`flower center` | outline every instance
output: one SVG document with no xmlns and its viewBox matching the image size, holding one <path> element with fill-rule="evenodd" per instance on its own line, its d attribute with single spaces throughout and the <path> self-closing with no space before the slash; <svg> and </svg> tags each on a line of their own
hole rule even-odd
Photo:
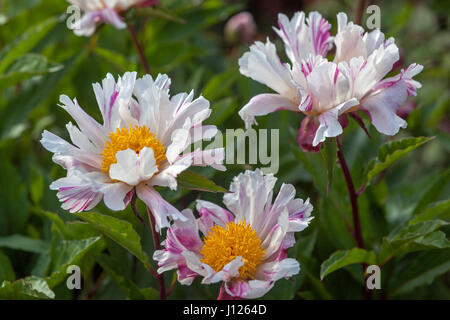
<svg viewBox="0 0 450 320">
<path fill-rule="evenodd" d="M 154 134 L 145 126 L 139 126 L 131 127 L 130 125 L 130 129 L 124 128 L 117 128 L 116 132 L 111 132 L 109 135 L 109 140 L 105 144 L 102 153 L 100 154 L 103 158 L 102 165 L 102 171 L 108 173 L 109 173 L 109 169 L 112 164 L 117 163 L 116 154 L 119 151 L 130 149 L 134 150 L 138 154 L 145 147 L 153 149 L 155 160 L 156 158 L 156 164 L 159 168 L 160 163 L 166 160 L 165 152 L 166 148 L 161 142 L 157 140 Z"/>
<path fill-rule="evenodd" d="M 245 222 L 228 222 L 225 227 L 217 225 L 210 230 L 204 240 L 204 244 L 201 250 L 203 257 L 202 262 L 207 264 L 213 268 L 218 273 L 224 266 L 240 255 L 245 264 L 239 268 L 239 274 L 241 279 L 254 279 L 254 275 L 257 267 L 261 264 L 265 252 L 261 247 L 261 240 L 253 228 Z"/>
</svg>

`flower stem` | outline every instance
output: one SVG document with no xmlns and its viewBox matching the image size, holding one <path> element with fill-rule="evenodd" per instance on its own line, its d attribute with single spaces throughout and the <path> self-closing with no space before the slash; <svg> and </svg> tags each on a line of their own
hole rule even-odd
<svg viewBox="0 0 450 320">
<path fill-rule="evenodd" d="M 340 141 L 339 137 L 336 137 L 337 151 L 337 156 L 343 172 L 349 194 L 352 210 L 353 223 L 354 225 L 353 232 L 352 234 L 355 240 L 358 247 L 362 249 L 365 248 L 363 240 L 360 220 L 357 200 L 359 194 L 355 190 L 352 178 L 343 153 L 342 145 Z M 364 289 L 365 297 L 367 300 L 371 299 L 371 292 L 365 286 Z M 367 268 L 367 263 L 362 263 L 363 274 L 365 275 Z"/>
<path fill-rule="evenodd" d="M 137 206 L 137 197 L 135 188 L 134 187 L 133 194 L 131 201 L 131 206 L 133 211 L 135 215 L 140 221 L 145 227 L 146 225 L 146 224 L 144 220 L 139 213 Z"/>
<path fill-rule="evenodd" d="M 143 66 L 146 73 L 149 74 L 151 73 L 150 68 L 144 54 L 144 52 L 141 45 L 140 45 L 138 40 L 137 37 L 136 32 L 134 28 L 131 24 L 128 23 L 127 26 L 128 29 L 134 44 L 135 45 L 139 55 L 140 60 Z"/>
<path fill-rule="evenodd" d="M 365 5 L 365 0 L 359 0 L 356 8 L 355 9 L 354 20 L 355 18 L 355 24 L 361 25 L 362 16 L 364 11 Z"/>
<path fill-rule="evenodd" d="M 155 250 L 159 250 L 161 249 L 159 233 L 156 231 L 155 226 L 155 220 L 152 213 L 148 207 L 147 206 L 147 211 L 150 223 L 152 234 L 153 239 L 154 247 Z M 158 284 L 159 288 L 160 298 L 162 300 L 166 300 L 167 296 L 165 285 L 164 276 L 163 274 L 158 274 L 157 277 Z"/>
<path fill-rule="evenodd" d="M 337 148 L 338 146 L 337 156 L 341 166 L 345 179 L 350 199 L 352 209 L 353 223 L 354 224 L 353 233 L 357 246 L 364 249 L 364 245 L 363 241 L 360 221 L 357 200 L 358 195 L 355 191 L 354 185 L 344 156 L 341 143 L 339 139 L 340 138 L 336 138 Z"/>
</svg>

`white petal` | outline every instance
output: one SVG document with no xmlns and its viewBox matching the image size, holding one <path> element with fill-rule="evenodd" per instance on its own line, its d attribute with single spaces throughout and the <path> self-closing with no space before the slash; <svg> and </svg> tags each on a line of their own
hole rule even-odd
<svg viewBox="0 0 450 320">
<path fill-rule="evenodd" d="M 283 96 L 291 99 L 295 97 L 295 89 L 291 82 L 292 78 L 290 72 L 289 65 L 281 63 L 281 62 L 276 52 L 275 46 L 268 40 L 265 44 L 258 41 L 250 47 L 250 51 L 245 53 L 239 60 L 240 72 L 244 75 L 266 85 Z"/>
<path fill-rule="evenodd" d="M 133 187 L 124 183 L 119 182 L 117 183 L 111 183 L 107 184 L 100 190 L 104 195 L 104 202 L 106 206 L 112 210 L 116 211 L 120 211 L 125 209 L 127 203 L 126 203 L 125 199 L 130 191 L 131 191 Z"/>
<path fill-rule="evenodd" d="M 136 187 L 137 194 L 140 199 L 145 202 L 155 219 L 156 225 L 156 230 L 158 231 L 162 228 L 169 226 L 168 217 L 169 217 L 175 220 L 179 219 L 185 222 L 187 219 L 184 215 L 169 203 L 162 198 L 161 195 L 152 188 L 149 187 L 144 184 L 141 184 Z"/>
<path fill-rule="evenodd" d="M 255 116 L 259 116 L 266 115 L 273 112 L 280 110 L 287 110 L 298 111 L 298 105 L 293 101 L 278 94 L 261 94 L 254 97 L 239 111 L 239 115 L 245 122 L 246 128 L 249 128 L 255 122 Z"/>
</svg>

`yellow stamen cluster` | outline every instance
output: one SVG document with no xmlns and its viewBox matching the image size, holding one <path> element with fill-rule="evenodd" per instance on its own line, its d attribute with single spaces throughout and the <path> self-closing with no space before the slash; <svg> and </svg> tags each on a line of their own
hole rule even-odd
<svg viewBox="0 0 450 320">
<path fill-rule="evenodd" d="M 245 222 L 229 222 L 224 227 L 215 225 L 208 233 L 204 240 L 204 244 L 201 250 L 203 257 L 202 262 L 207 264 L 217 272 L 223 269 L 224 266 L 240 255 L 245 263 L 239 270 L 240 279 L 254 279 L 254 275 L 257 267 L 261 264 L 265 252 L 261 247 L 261 240 L 253 228 Z"/>
<path fill-rule="evenodd" d="M 124 128 L 117 128 L 116 132 L 111 132 L 109 135 L 109 140 L 105 144 L 101 156 L 103 157 L 102 166 L 102 171 L 108 173 L 111 165 L 117 163 L 116 154 L 119 151 L 130 149 L 134 150 L 138 154 L 145 147 L 153 149 L 155 159 L 159 168 L 160 163 L 166 160 L 165 152 L 166 148 L 161 142 L 157 140 L 154 134 L 145 126 L 139 126 L 131 127 L 130 125 L 130 129 Z"/>
</svg>

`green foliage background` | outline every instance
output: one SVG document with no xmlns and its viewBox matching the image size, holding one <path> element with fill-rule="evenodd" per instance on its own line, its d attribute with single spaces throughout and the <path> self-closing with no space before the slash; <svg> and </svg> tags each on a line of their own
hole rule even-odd
<svg viewBox="0 0 450 320">
<path fill-rule="evenodd" d="M 392 138 L 379 135 L 366 118 L 371 140 L 352 120 L 343 137 L 345 154 L 357 188 L 369 181 L 368 187 L 358 199 L 366 251 L 357 248 L 346 226 L 352 223 L 350 205 L 343 175 L 336 162 L 335 147 L 331 139 L 318 154 L 303 153 L 295 143 L 301 117 L 284 111 L 258 119 L 260 128 L 280 128 L 280 165 L 277 187 L 283 182 L 295 184 L 299 198 L 310 197 L 314 207 L 312 225 L 297 236 L 297 244 L 288 254 L 301 262 L 301 273 L 292 280 L 281 280 L 263 299 L 360 299 L 364 298 L 361 262 L 380 264 L 382 273 L 382 289 L 373 293 L 374 299 L 449 299 L 450 243 L 447 239 L 450 214 L 449 194 L 450 108 L 450 42 L 448 1 L 377 1 L 381 9 L 382 31 L 396 39 L 402 54 L 403 66 L 416 62 L 424 65 L 424 70 L 417 78 L 423 85 L 414 101 L 416 105 L 408 117 L 408 128 Z M 41 131 L 47 129 L 67 139 L 65 124 L 72 119 L 57 105 L 60 94 L 76 97 L 83 108 L 96 119 L 100 118 L 91 84 L 102 80 L 108 72 L 116 76 L 135 69 L 142 76 L 143 70 L 128 32 L 104 25 L 92 38 L 76 37 L 66 26 L 63 15 L 68 5 L 64 0 L 0 1 L 0 298 L 5 299 L 153 299 L 157 298 L 156 283 L 144 266 L 153 263 L 151 235 L 134 216 L 129 208 L 123 212 L 111 212 L 102 203 L 91 213 L 70 214 L 61 209 L 55 193 L 47 188 L 51 182 L 66 173 L 51 161 L 51 154 L 43 149 L 39 142 Z M 255 11 L 259 40 L 268 36 L 283 48 L 270 27 L 275 24 L 276 13 L 258 16 L 254 2 L 215 0 L 163 0 L 159 9 L 131 10 L 125 18 L 136 27 L 153 75 L 166 72 L 172 77 L 172 93 L 194 90 L 211 101 L 212 115 L 208 122 L 222 129 L 244 127 L 237 112 L 251 97 L 269 89 L 239 74 L 237 60 L 249 44 L 224 42 L 224 23 L 235 13 L 248 9 Z M 353 1 L 330 1 L 298 2 L 296 9 L 307 11 L 318 10 L 333 24 L 332 35 L 336 29 L 336 13 L 343 11 L 352 16 Z M 192 286 L 176 285 L 170 299 L 216 299 L 219 285 L 202 286 L 197 279 Z M 197 197 L 221 203 L 221 195 L 178 188 L 176 192 L 160 191 L 179 209 L 191 206 Z M 227 189 L 233 176 L 246 169 L 259 166 L 229 165 L 225 173 L 205 169 L 195 170 Z M 66 267 L 76 263 L 82 268 L 83 282 L 82 290 L 68 290 L 66 286 Z M 167 286 L 174 280 L 174 272 L 166 273 Z M 384 145 L 390 140 L 401 141 Z M 291 17 L 294 11 L 284 11 Z M 435 137 L 430 139 L 411 137 Z"/>
</svg>

